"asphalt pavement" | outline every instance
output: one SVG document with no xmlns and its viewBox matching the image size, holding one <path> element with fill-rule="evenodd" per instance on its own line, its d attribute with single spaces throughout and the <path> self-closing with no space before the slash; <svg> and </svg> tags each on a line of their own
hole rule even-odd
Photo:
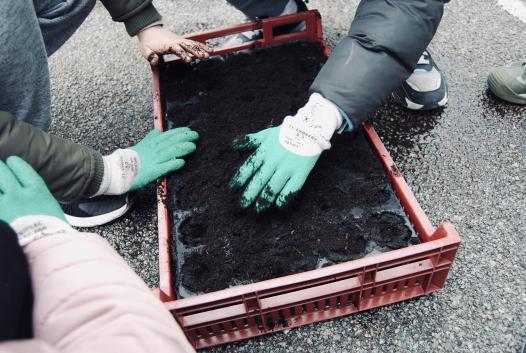
<svg viewBox="0 0 526 353">
<path fill-rule="evenodd" d="M 462 238 L 462 245 L 444 290 L 429 296 L 350 316 L 214 349 L 210 352 L 518 352 L 526 341 L 526 219 L 526 107 L 503 103 L 487 92 L 486 78 L 490 68 L 526 57 L 526 23 L 511 13 L 526 2 L 519 0 L 453 0 L 446 8 L 446 12 L 437 34 L 430 47 L 434 58 L 447 77 L 450 101 L 446 110 L 426 113 L 410 112 L 388 100 L 373 118 L 374 123 L 421 204 L 434 224 L 449 220 L 454 223 Z M 106 152 L 131 145 L 140 140 L 152 126 L 151 72 L 148 65 L 140 56 L 135 39 L 130 39 L 121 24 L 113 23 L 100 3 L 68 43 L 50 58 L 54 120 L 51 132 Z M 158 282 L 155 189 L 151 187 L 139 192 L 135 207 L 127 216 L 109 225 L 94 230 L 107 239 L 152 288 Z M 165 24 L 180 34 L 242 22 L 244 17 L 220 0 L 180 1 L 156 0 L 155 4 L 163 15 Z M 333 46 L 346 34 L 358 2 L 354 0 L 323 1 L 310 0 L 309 7 L 321 10 L 327 40 Z"/>
</svg>

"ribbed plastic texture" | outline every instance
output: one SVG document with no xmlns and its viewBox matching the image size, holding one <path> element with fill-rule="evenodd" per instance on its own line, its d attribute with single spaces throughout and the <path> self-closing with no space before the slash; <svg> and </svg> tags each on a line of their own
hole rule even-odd
<svg viewBox="0 0 526 353">
<path fill-rule="evenodd" d="M 366 122 L 362 126 L 373 148 L 383 163 L 396 194 L 419 235 L 421 244 L 306 272 L 177 300 L 170 264 L 171 223 L 166 203 L 167 187 L 166 180 L 162 180 L 158 190 L 159 257 L 160 287 L 156 292 L 179 323 L 193 346 L 198 349 L 237 341 L 370 309 L 424 295 L 440 290 L 444 285 L 460 244 L 460 239 L 453 225 L 447 222 L 435 229 L 430 222 L 372 126 Z M 263 29 L 264 35 L 262 39 L 235 47 L 218 50 L 215 54 L 220 55 L 254 47 L 262 47 L 299 39 L 316 41 L 323 47 L 326 55 L 330 56 L 330 51 L 323 39 L 321 17 L 316 10 L 273 18 L 223 29 L 194 34 L 187 37 L 201 42 L 249 30 Z M 154 123 L 156 128 L 163 129 L 164 109 L 162 102 L 159 69 L 153 67 Z M 302 21 L 306 23 L 306 31 L 274 37 L 273 27 Z M 174 58 L 164 58 L 168 62 Z"/>
</svg>

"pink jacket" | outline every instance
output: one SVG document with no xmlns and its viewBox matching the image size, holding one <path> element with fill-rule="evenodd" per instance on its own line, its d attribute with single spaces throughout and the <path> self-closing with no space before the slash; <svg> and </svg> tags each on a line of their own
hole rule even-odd
<svg viewBox="0 0 526 353">
<path fill-rule="evenodd" d="M 11 341 L 0 344 L 0 353 L 10 352 L 45 353 L 57 352 L 80 353 L 115 353 L 194 352 L 175 320 L 151 291 L 104 239 L 95 234 L 77 232 L 60 220 L 64 230 L 58 234 L 43 237 L 28 244 L 24 248 L 30 267 L 35 298 L 33 315 L 34 339 L 29 340 Z"/>
</svg>

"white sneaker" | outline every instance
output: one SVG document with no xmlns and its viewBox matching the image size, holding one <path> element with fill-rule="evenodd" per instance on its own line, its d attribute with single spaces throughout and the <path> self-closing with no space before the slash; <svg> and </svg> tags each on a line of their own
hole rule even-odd
<svg viewBox="0 0 526 353">
<path fill-rule="evenodd" d="M 220 47 L 232 47 L 241 45 L 248 42 L 257 40 L 262 38 L 262 30 L 255 30 L 253 31 L 246 31 L 234 35 L 223 43 Z M 307 25 L 303 22 L 276 27 L 274 30 L 274 35 L 280 35 L 304 31 Z M 283 11 L 279 16 L 287 15 L 295 13 L 307 11 L 308 9 L 304 2 L 301 0 L 289 0 L 289 2 Z M 269 16 L 262 16 L 257 19 L 262 19 Z M 252 21 L 248 17 L 246 21 Z"/>
</svg>

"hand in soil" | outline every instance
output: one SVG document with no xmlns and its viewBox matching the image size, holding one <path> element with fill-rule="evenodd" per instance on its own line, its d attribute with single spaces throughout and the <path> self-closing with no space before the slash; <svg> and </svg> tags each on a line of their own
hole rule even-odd
<svg viewBox="0 0 526 353">
<path fill-rule="evenodd" d="M 239 169 L 229 185 L 234 188 L 241 188 L 249 181 L 246 187 L 241 200 L 241 207 L 246 208 L 256 201 L 256 211 L 260 212 L 266 210 L 275 202 L 278 207 L 283 207 L 299 192 L 321 154 L 306 157 L 295 154 L 286 149 L 279 141 L 280 126 L 263 130 L 254 134 L 250 134 L 234 141 L 234 148 L 241 150 L 247 150 L 256 148 L 256 150 Z"/>
<path fill-rule="evenodd" d="M 198 133 L 186 127 L 182 127 L 164 132 L 155 129 L 151 131 L 137 144 L 131 148 L 139 154 L 140 162 L 140 168 L 130 191 L 134 191 L 145 186 L 158 178 L 183 167 L 186 162 L 181 157 L 185 156 L 195 151 L 196 147 L 195 142 L 199 137 Z"/>
<path fill-rule="evenodd" d="M 191 62 L 193 58 L 208 58 L 213 51 L 208 45 L 187 39 L 184 38 L 160 26 L 156 26 L 145 29 L 137 34 L 139 40 L 141 52 L 144 58 L 148 60 L 153 65 L 157 65 L 159 61 L 159 56 L 166 54 L 175 54 L 181 59 L 186 62 Z"/>
<path fill-rule="evenodd" d="M 308 176 L 323 151 L 330 148 L 330 140 L 333 134 L 342 124 L 342 118 L 336 106 L 318 93 L 313 93 L 304 107 L 300 108 L 295 116 L 287 116 L 279 127 L 267 129 L 255 134 L 248 135 L 233 143 L 236 149 L 257 149 L 240 168 L 230 184 L 234 187 L 242 187 L 251 178 L 243 194 L 240 206 L 247 208 L 256 200 L 256 211 L 260 212 L 266 210 L 275 202 L 278 207 L 286 205 L 293 196 L 300 191 Z"/>
</svg>

